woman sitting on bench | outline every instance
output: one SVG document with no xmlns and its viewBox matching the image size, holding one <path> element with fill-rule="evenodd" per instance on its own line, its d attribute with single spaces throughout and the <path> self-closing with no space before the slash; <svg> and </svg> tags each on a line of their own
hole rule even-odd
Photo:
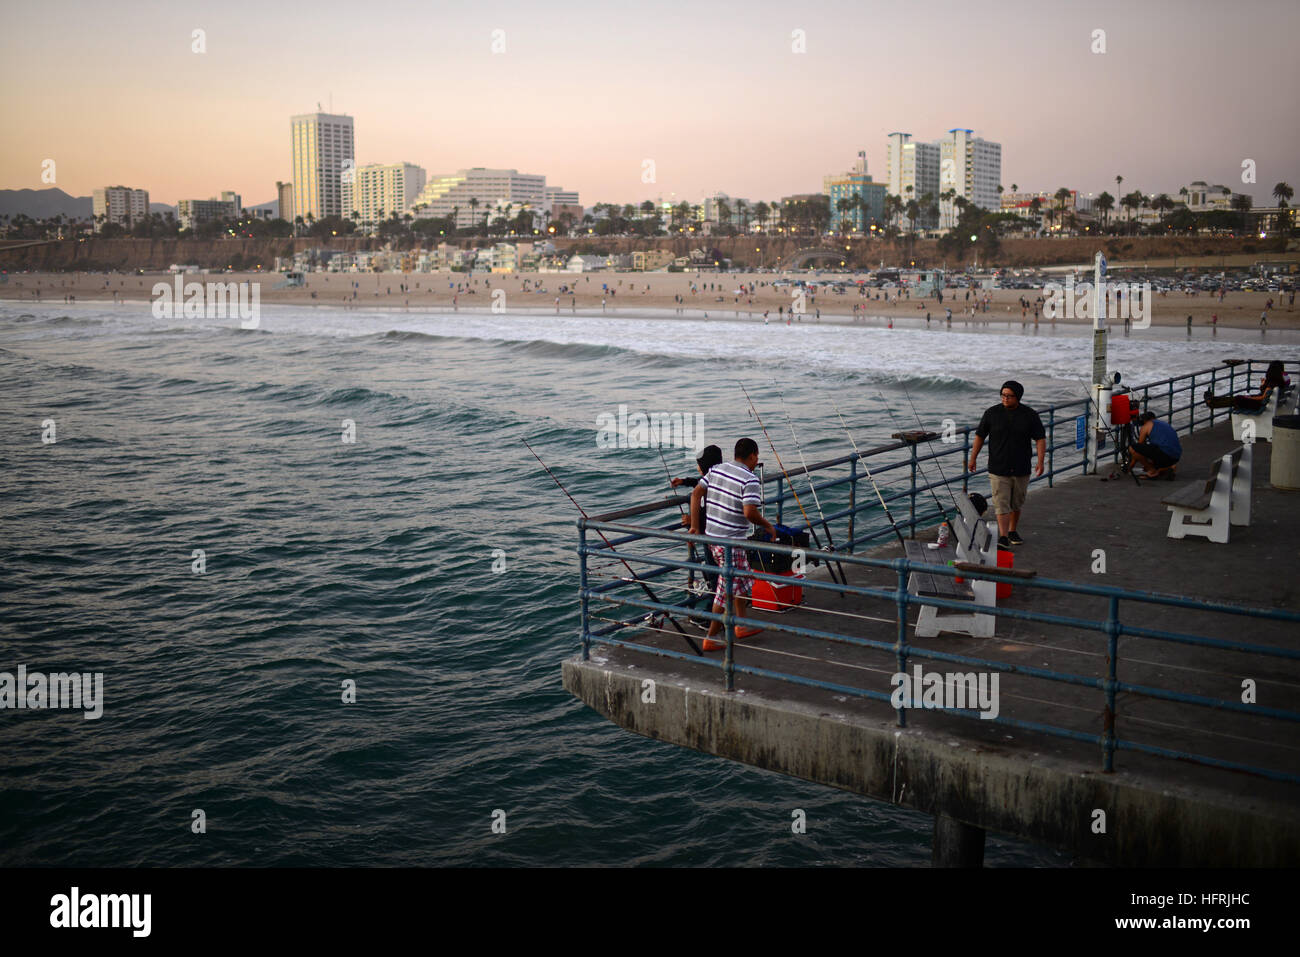
<svg viewBox="0 0 1300 957">
<path fill-rule="evenodd" d="M 1214 396 L 1212 388 L 1205 392 L 1205 402 L 1211 408 L 1231 408 L 1242 411 L 1255 412 L 1262 410 L 1269 399 L 1271 391 L 1275 388 L 1286 388 L 1289 383 L 1281 360 L 1274 360 L 1269 364 L 1260 385 L 1260 394 L 1256 396 L 1231 395 L 1227 396 Z"/>
</svg>

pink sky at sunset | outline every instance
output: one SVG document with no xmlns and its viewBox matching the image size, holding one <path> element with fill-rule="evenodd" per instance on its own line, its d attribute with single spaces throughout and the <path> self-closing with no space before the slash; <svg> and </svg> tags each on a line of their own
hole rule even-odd
<svg viewBox="0 0 1300 957">
<path fill-rule="evenodd" d="M 0 72 L 6 94 L 0 107 L 0 188 L 43 188 L 41 162 L 55 159 L 58 187 L 75 196 L 112 183 L 148 189 L 155 203 L 237 190 L 248 205 L 274 199 L 274 181 L 289 179 L 289 116 L 323 106 L 354 116 L 358 163 L 411 161 L 434 175 L 469 166 L 514 167 L 580 193 L 583 202 L 635 202 L 659 196 L 696 201 L 717 189 L 756 201 L 820 189 L 823 174 L 847 169 L 863 148 L 875 178 L 885 178 L 885 134 L 900 129 L 928 141 L 959 125 L 1002 144 L 1005 188 L 1115 190 L 1114 175 L 1124 175 L 1124 191 L 1169 192 L 1196 178 L 1229 185 L 1267 205 L 1278 180 L 1300 187 L 1300 139 L 1295 116 L 1300 64 L 1294 54 L 1300 5 L 1286 0 L 1245 0 L 1226 6 L 1200 0 L 1087 3 L 1025 2 L 866 5 L 848 1 L 659 3 L 341 3 L 97 3 L 56 0 L 9 8 L 0 42 Z M 1257 162 L 1257 184 L 1241 184 L 1241 162 Z M 1107 53 L 1090 53 L 1093 29 L 1105 29 Z M 658 183 L 641 183 L 642 160 L 655 160 Z M 190 52 L 194 29 L 205 29 L 207 53 Z M 790 51 L 794 30 L 805 30 L 807 53 Z M 490 51 L 495 29 L 505 30 L 505 53 Z"/>
</svg>

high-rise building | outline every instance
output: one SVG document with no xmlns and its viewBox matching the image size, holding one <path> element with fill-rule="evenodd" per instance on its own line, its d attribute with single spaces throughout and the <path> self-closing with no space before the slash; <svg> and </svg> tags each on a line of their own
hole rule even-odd
<svg viewBox="0 0 1300 957">
<path fill-rule="evenodd" d="M 940 181 L 941 151 L 940 144 L 913 142 L 911 133 L 895 132 L 888 135 L 886 174 L 888 193 L 899 197 L 904 205 L 913 199 L 923 205 L 922 214 L 917 221 L 920 226 L 930 228 L 936 224 L 936 215 L 926 213 L 924 199 L 928 194 L 937 205 L 941 188 Z"/>
<path fill-rule="evenodd" d="M 967 202 L 986 210 L 1000 209 L 1001 145 L 975 137 L 971 129 L 953 128 L 940 143 L 940 192 L 955 191 L 954 199 L 940 201 L 940 228 L 951 228 L 956 225 L 959 214 L 955 201 L 956 197 L 964 197 Z"/>
<path fill-rule="evenodd" d="M 343 216 L 350 218 L 355 212 L 361 224 L 375 224 L 396 214 L 400 218 L 412 205 L 426 183 L 427 175 L 425 169 L 410 163 L 403 162 L 390 164 L 371 164 L 356 168 L 352 183 L 344 179 L 342 186 Z"/>
<path fill-rule="evenodd" d="M 342 216 L 347 214 L 342 205 L 342 185 L 345 177 L 351 179 L 355 174 L 355 152 L 353 117 L 323 113 L 294 115 L 291 119 L 291 144 L 293 179 L 293 203 L 295 215 L 319 220 L 329 216 Z"/>
<path fill-rule="evenodd" d="M 276 184 L 279 218 L 283 219 L 292 224 L 295 218 L 293 198 L 293 184 L 277 181 Z"/>
<path fill-rule="evenodd" d="M 111 222 L 129 228 L 137 222 L 145 220 L 149 217 L 149 191 L 117 186 L 94 189 L 92 197 L 92 210 L 95 222 L 95 228 L 98 232 L 104 223 Z"/>
<path fill-rule="evenodd" d="M 410 209 L 417 218 L 455 218 L 456 228 L 479 225 L 491 211 L 504 212 L 512 207 L 515 213 L 522 207 L 528 207 L 540 213 L 546 209 L 545 175 L 521 174 L 515 169 L 472 168 L 459 170 L 454 174 L 429 178 Z"/>
</svg>

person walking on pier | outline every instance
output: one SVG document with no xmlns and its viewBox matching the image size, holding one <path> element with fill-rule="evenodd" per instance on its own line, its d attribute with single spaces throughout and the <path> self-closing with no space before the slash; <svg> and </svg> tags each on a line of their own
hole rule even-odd
<svg viewBox="0 0 1300 957">
<path fill-rule="evenodd" d="M 1016 380 L 1008 380 L 1000 388 L 1001 402 L 985 411 L 977 428 L 968 465 L 969 472 L 976 469 L 978 456 L 987 438 L 989 446 L 988 468 L 999 533 L 998 545 L 1006 549 L 1024 543 L 1017 530 L 1030 479 L 1031 463 L 1030 442 L 1036 444 L 1037 464 L 1033 474 L 1039 476 L 1043 475 L 1046 452 L 1046 434 L 1038 413 L 1030 407 L 1020 404 L 1025 388 Z"/>
<path fill-rule="evenodd" d="M 705 534 L 723 538 L 746 539 L 750 522 L 764 528 L 775 539 L 775 529 L 760 511 L 761 498 L 759 482 L 753 471 L 758 464 L 758 447 L 753 439 L 746 437 L 737 441 L 734 451 L 734 462 L 718 464 L 699 480 L 691 496 L 691 534 L 700 534 L 701 505 L 707 493 Z M 734 615 L 742 617 L 752 590 L 752 579 L 746 551 L 745 547 L 732 547 L 734 592 L 728 595 L 726 578 L 719 574 L 712 611 L 723 615 L 728 597 L 732 599 Z M 722 650 L 726 644 L 713 640 L 723 629 L 722 622 L 712 620 L 702 647 L 704 651 Z M 714 563 L 720 568 L 725 567 L 725 546 L 709 544 Z M 742 638 L 756 634 L 758 630 L 736 627 L 736 638 Z"/>
</svg>

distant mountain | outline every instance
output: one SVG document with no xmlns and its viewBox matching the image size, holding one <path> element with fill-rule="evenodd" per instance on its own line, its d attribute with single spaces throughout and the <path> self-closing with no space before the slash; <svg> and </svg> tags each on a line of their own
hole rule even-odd
<svg viewBox="0 0 1300 957">
<path fill-rule="evenodd" d="M 39 190 L 28 189 L 10 190 L 0 190 L 0 214 L 12 217 L 23 214 L 35 219 L 43 219 L 55 217 L 61 214 L 70 219 L 89 220 L 92 214 L 92 197 L 73 197 L 57 187 Z"/>
<path fill-rule="evenodd" d="M 150 202 L 150 213 L 160 213 L 165 219 L 168 212 L 176 216 L 176 207 L 165 204 Z"/>
<path fill-rule="evenodd" d="M 264 210 L 270 210 L 270 218 L 280 218 L 278 199 L 264 203 L 249 207 L 245 207 L 245 211 L 257 214 Z"/>
</svg>

